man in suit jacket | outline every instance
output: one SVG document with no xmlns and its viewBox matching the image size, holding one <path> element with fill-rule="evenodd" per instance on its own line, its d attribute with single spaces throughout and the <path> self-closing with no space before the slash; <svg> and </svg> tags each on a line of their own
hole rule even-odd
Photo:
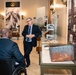
<svg viewBox="0 0 76 75">
<path fill-rule="evenodd" d="M 24 37 L 24 42 L 23 40 L 24 44 L 24 56 L 26 60 L 27 64 L 26 66 L 27 68 L 30 64 L 30 55 L 29 55 L 32 50 L 32 47 L 36 47 L 37 43 L 37 37 L 42 35 L 42 33 L 40 29 L 37 25 L 34 25 L 31 17 L 29 17 L 26 19 L 27 25 L 25 25 L 24 29 L 22 33 L 22 34 Z"/>
<path fill-rule="evenodd" d="M 12 34 L 10 30 L 6 28 L 4 28 L 1 30 L 2 38 L 0 38 L 0 61 L 3 60 L 5 61 L 10 59 L 14 59 L 15 62 L 19 62 L 17 63 L 20 64 L 24 66 L 27 66 L 25 64 L 25 60 L 18 47 L 17 43 L 16 43 L 9 39 L 10 38 L 12 37 Z"/>
</svg>

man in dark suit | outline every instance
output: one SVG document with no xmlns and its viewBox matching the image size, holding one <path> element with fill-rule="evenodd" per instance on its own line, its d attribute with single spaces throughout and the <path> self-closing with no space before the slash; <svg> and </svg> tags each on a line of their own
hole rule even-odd
<svg viewBox="0 0 76 75">
<path fill-rule="evenodd" d="M 25 25 L 24 29 L 22 33 L 22 34 L 24 37 L 24 43 L 23 41 L 24 45 L 24 56 L 26 60 L 27 64 L 26 66 L 27 68 L 30 64 L 30 55 L 29 55 L 32 50 L 32 47 L 36 47 L 37 43 L 37 37 L 42 35 L 42 33 L 39 27 L 38 26 L 33 24 L 33 21 L 31 17 L 29 17 L 26 19 L 27 25 Z"/>
<path fill-rule="evenodd" d="M 12 37 L 12 34 L 10 30 L 6 28 L 3 28 L 1 31 L 2 37 L 0 39 L 0 61 L 4 60 L 5 61 L 12 59 L 14 60 L 14 64 L 16 65 L 18 65 L 16 64 L 21 65 L 25 67 L 26 66 L 25 61 L 25 60 L 18 47 L 17 43 L 16 43 L 9 39 L 10 38 Z"/>
</svg>

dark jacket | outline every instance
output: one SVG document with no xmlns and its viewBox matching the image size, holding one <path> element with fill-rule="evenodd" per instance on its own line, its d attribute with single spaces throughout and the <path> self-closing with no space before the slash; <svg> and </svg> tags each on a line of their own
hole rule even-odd
<svg viewBox="0 0 76 75">
<path fill-rule="evenodd" d="M 34 34 L 36 36 L 32 38 L 32 46 L 34 46 L 34 48 L 37 44 L 37 37 L 42 35 L 42 33 L 40 29 L 37 25 L 33 25 L 32 30 L 32 34 Z M 26 36 L 28 33 L 28 26 L 27 24 L 24 28 L 24 29 L 22 33 L 22 34 L 24 37 L 24 44 L 25 42 Z"/>
<path fill-rule="evenodd" d="M 25 65 L 24 57 L 23 56 L 19 50 L 18 45 L 14 42 L 11 40 L 7 38 L 1 38 L 0 41 L 0 60 L 8 60 L 12 58 L 14 58 L 16 61 Z"/>
</svg>

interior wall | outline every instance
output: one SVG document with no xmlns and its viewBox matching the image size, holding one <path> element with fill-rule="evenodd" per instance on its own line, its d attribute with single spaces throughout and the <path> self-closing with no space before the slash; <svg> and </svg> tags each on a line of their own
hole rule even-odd
<svg viewBox="0 0 76 75">
<path fill-rule="evenodd" d="M 33 18 L 34 17 L 36 17 L 37 13 L 37 8 L 45 6 L 46 13 L 45 11 L 46 17 L 48 14 L 48 0 L 22 0 L 21 3 L 21 10 L 22 12 L 26 12 L 25 18 L 22 22 L 21 25 L 22 23 L 22 29 L 20 30 L 23 30 L 24 26 L 26 23 L 26 18 L 30 16 Z"/>
<path fill-rule="evenodd" d="M 0 5 L 0 14 L 4 12 L 4 0 L 1 0 Z M 4 26 L 4 19 L 0 19 L 0 28 L 1 30 Z"/>
</svg>

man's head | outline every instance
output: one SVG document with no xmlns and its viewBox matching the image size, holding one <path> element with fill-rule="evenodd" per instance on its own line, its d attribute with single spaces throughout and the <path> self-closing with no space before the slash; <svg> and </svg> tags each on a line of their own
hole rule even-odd
<svg viewBox="0 0 76 75">
<path fill-rule="evenodd" d="M 29 18 L 26 18 L 26 23 L 27 21 L 28 25 L 32 25 L 33 23 L 33 21 L 31 17 L 27 17 Z"/>
<path fill-rule="evenodd" d="M 11 30 L 10 30 L 7 28 L 3 28 L 1 31 L 2 37 L 6 37 L 10 39 L 12 38 L 12 34 Z"/>
</svg>

